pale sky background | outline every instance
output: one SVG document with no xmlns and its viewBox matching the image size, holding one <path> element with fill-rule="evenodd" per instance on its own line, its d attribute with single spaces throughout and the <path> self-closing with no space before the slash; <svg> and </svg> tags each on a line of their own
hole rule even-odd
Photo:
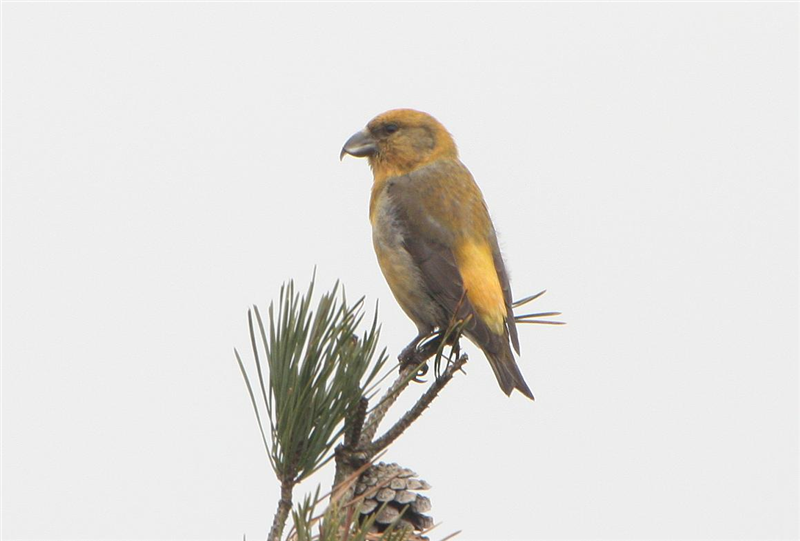
<svg viewBox="0 0 800 541">
<path fill-rule="evenodd" d="M 365 160 L 337 159 L 343 142 L 375 115 L 390 108 L 411 107 L 432 113 L 452 132 L 487 201 L 506 256 L 516 297 L 548 289 L 538 309 L 564 311 L 567 327 L 522 327 L 520 365 L 538 400 L 503 396 L 484 358 L 474 348 L 467 368 L 387 455 L 430 482 L 437 538 L 462 529 L 461 539 L 618 538 L 796 538 L 798 534 L 798 9 L 797 3 L 511 4 L 5 3 L 2 8 L 2 270 L 2 536 L 8 539 L 263 539 L 279 497 L 232 348 L 249 353 L 245 311 L 253 302 L 264 308 L 290 277 L 304 287 L 316 265 L 320 289 L 341 278 L 351 296 L 379 302 L 384 344 L 395 354 L 415 333 L 380 275 L 372 249 L 367 211 L 371 175 Z M 328 469 L 295 496 L 331 482 Z"/>
</svg>

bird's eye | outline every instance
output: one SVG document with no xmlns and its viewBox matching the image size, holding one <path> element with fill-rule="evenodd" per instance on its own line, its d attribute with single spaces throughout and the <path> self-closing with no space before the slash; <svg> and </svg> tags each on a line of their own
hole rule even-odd
<svg viewBox="0 0 800 541">
<path fill-rule="evenodd" d="M 390 124 L 386 124 L 384 128 L 387 134 L 391 134 L 396 132 L 399 128 L 397 124 L 393 123 L 388 123 Z"/>
</svg>

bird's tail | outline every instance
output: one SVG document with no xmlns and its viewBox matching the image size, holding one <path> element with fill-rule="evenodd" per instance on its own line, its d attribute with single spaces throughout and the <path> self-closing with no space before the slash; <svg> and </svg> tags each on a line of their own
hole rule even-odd
<svg viewBox="0 0 800 541">
<path fill-rule="evenodd" d="M 510 395 L 513 390 L 517 389 L 524 395 L 534 401 L 534 397 L 523 376 L 517 364 L 510 347 L 507 342 L 499 347 L 490 351 L 484 348 L 484 352 L 493 370 L 499 384 L 501 388 L 506 395 Z"/>
</svg>

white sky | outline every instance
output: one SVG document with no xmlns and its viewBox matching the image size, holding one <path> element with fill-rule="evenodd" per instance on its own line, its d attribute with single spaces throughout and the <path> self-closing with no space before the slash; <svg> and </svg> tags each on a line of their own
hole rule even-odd
<svg viewBox="0 0 800 541">
<path fill-rule="evenodd" d="M 4 539 L 257 539 L 266 535 L 278 495 L 232 349 L 249 353 L 245 310 L 253 302 L 265 308 L 289 277 L 304 287 L 316 264 L 321 289 L 341 278 L 351 296 L 380 302 L 384 344 L 396 353 L 415 334 L 377 270 L 366 213 L 371 175 L 364 160 L 337 161 L 342 143 L 376 114 L 397 106 L 431 112 L 454 134 L 464 160 L 482 188 L 501 238 L 517 297 L 548 288 L 539 309 L 564 311 L 565 328 L 522 327 L 520 365 L 538 401 L 502 395 L 484 358 L 474 350 L 466 370 L 387 455 L 428 480 L 439 537 L 461 528 L 461 539 L 618 538 L 795 538 L 798 534 L 798 4 L 443 4 L 5 3 L 2 8 L 3 180 L 2 534 Z M 314 482 L 331 482 L 328 470 Z"/>
</svg>

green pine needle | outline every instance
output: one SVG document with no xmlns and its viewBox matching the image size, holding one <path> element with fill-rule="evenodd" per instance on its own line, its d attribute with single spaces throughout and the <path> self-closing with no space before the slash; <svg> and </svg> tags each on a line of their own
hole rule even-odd
<svg viewBox="0 0 800 541">
<path fill-rule="evenodd" d="M 277 307 L 271 303 L 268 310 L 266 326 L 257 306 L 248 311 L 248 324 L 257 377 L 255 382 L 248 375 L 237 350 L 235 355 L 243 375 L 272 468 L 280 481 L 294 484 L 306 478 L 332 458 L 332 450 L 342 435 L 344 418 L 355 411 L 362 396 L 371 388 L 387 359 L 385 349 L 377 354 L 379 331 L 376 314 L 368 328 L 359 335 L 359 328 L 363 318 L 363 298 L 349 305 L 343 293 L 339 294 L 339 284 L 319 299 L 316 308 L 312 310 L 313 278 L 305 295 L 296 292 L 292 280 L 282 287 Z M 267 415 L 261 416 L 258 401 L 262 403 Z"/>
</svg>

